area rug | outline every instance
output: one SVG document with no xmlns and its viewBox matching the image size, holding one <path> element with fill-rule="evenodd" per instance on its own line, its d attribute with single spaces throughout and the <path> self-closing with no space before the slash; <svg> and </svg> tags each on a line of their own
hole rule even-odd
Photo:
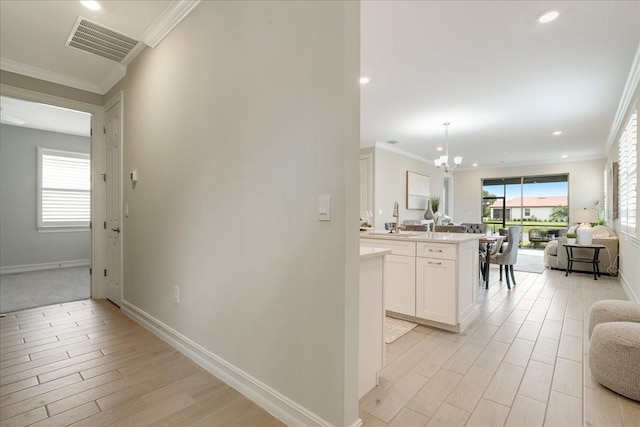
<svg viewBox="0 0 640 427">
<path fill-rule="evenodd" d="M 389 317 L 385 317 L 385 341 L 387 344 L 391 343 L 410 331 L 418 325 L 415 323 Z"/>
</svg>

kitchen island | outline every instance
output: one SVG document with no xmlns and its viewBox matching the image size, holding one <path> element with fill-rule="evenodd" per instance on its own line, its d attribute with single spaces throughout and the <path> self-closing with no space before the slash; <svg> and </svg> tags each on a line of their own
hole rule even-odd
<svg viewBox="0 0 640 427">
<path fill-rule="evenodd" d="M 478 297 L 479 257 L 478 252 L 480 235 L 461 233 L 415 232 L 387 233 L 378 231 L 360 233 L 360 248 L 378 248 L 391 250 L 391 254 L 385 256 L 384 266 L 385 304 L 387 315 L 456 332 L 462 332 L 479 314 Z"/>
<path fill-rule="evenodd" d="M 358 400 L 378 384 L 378 372 L 384 367 L 384 324 L 385 320 L 384 293 L 384 259 L 386 255 L 391 254 L 391 250 L 372 247 L 360 247 L 360 277 L 359 300 L 359 377 Z"/>
</svg>

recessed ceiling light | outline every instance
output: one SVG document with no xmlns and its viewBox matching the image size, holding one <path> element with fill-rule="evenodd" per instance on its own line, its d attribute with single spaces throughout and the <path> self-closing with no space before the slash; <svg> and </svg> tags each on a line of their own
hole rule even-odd
<svg viewBox="0 0 640 427">
<path fill-rule="evenodd" d="M 364 77 L 360 77 L 359 82 L 361 84 L 366 84 L 370 82 L 371 80 L 371 78 L 366 76 L 362 76 Z"/>
<path fill-rule="evenodd" d="M 473 163 L 472 165 L 473 167 L 477 167 L 478 165 L 478 163 Z"/>
<path fill-rule="evenodd" d="M 555 131 L 551 134 L 557 136 L 562 134 L 563 132 L 560 130 L 556 130 L 558 131 Z"/>
<path fill-rule="evenodd" d="M 440 146 L 435 149 L 438 151 L 443 151 L 444 148 Z"/>
<path fill-rule="evenodd" d="M 87 8 L 91 10 L 100 10 L 101 8 L 100 4 L 96 1 L 92 0 L 80 0 L 80 3 Z"/>
<path fill-rule="evenodd" d="M 565 155 L 561 155 L 561 158 L 568 158 L 568 155 L 564 154 Z"/>
<path fill-rule="evenodd" d="M 559 16 L 559 12 L 555 10 L 553 10 L 544 13 L 538 17 L 538 22 L 542 23 L 546 23 L 550 22 L 554 20 Z"/>
</svg>

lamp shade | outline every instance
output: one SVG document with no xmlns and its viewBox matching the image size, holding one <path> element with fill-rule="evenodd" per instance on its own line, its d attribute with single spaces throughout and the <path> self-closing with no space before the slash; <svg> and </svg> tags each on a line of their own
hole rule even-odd
<svg viewBox="0 0 640 427">
<path fill-rule="evenodd" d="M 592 210 L 583 209 L 577 210 L 572 211 L 572 222 L 577 223 L 585 223 L 587 224 L 597 222 L 599 221 L 599 216 L 597 210 Z"/>
</svg>

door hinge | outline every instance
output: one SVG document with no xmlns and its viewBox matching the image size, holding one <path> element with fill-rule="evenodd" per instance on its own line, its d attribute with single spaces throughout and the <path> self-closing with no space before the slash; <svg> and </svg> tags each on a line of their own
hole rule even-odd
<svg viewBox="0 0 640 427">
<path fill-rule="evenodd" d="M 92 268 L 88 269 L 90 270 L 89 273 L 91 276 L 92 274 Z"/>
<path fill-rule="evenodd" d="M 92 229 L 92 223 L 90 220 L 89 224 L 89 228 Z"/>
<path fill-rule="evenodd" d="M 105 183 L 107 179 L 107 175 L 106 173 L 102 173 L 103 180 Z"/>
<path fill-rule="evenodd" d="M 107 275 L 107 271 L 108 270 L 104 269 L 104 277 L 108 276 Z"/>
<path fill-rule="evenodd" d="M 106 229 L 106 222 L 103 223 L 103 228 Z"/>
<path fill-rule="evenodd" d="M 103 133 L 106 134 L 106 128 L 107 127 L 103 126 Z"/>
<path fill-rule="evenodd" d="M 90 132 L 90 136 L 94 135 L 93 134 L 93 130 L 91 127 Z"/>
</svg>

